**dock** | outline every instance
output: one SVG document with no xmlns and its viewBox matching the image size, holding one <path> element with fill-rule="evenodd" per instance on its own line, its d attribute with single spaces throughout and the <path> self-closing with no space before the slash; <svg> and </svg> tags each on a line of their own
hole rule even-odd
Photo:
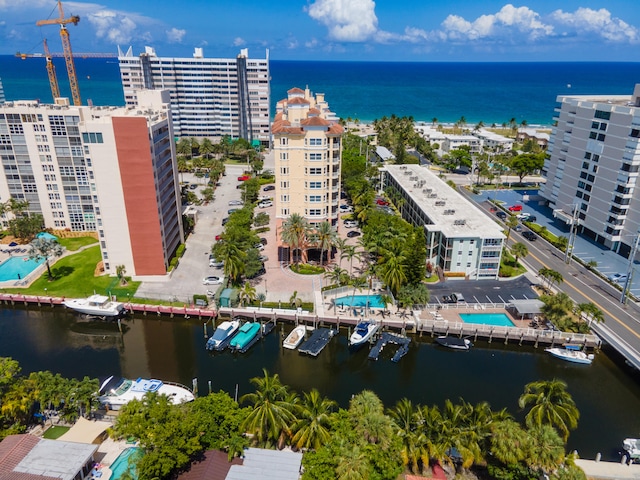
<svg viewBox="0 0 640 480">
<path fill-rule="evenodd" d="M 311 334 L 310 338 L 301 344 L 298 350 L 303 353 L 316 357 L 324 349 L 331 339 L 331 338 L 337 334 L 336 330 L 325 328 L 318 328 Z"/>
<path fill-rule="evenodd" d="M 379 356 L 386 345 L 391 344 L 399 345 L 399 347 L 393 356 L 391 360 L 396 363 L 408 352 L 411 339 L 405 336 L 387 332 L 383 332 L 372 349 L 370 351 L 368 357 L 371 360 L 378 360 Z"/>
</svg>

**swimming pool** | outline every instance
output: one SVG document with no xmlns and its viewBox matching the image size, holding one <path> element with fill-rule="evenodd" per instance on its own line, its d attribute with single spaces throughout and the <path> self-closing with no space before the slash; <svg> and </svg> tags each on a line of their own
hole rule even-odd
<svg viewBox="0 0 640 480">
<path fill-rule="evenodd" d="M 465 323 L 471 323 L 488 325 L 495 326 L 499 326 L 514 327 L 515 325 L 509 318 L 506 314 L 502 313 L 479 313 L 475 314 L 469 313 L 460 313 L 459 315 Z"/>
<path fill-rule="evenodd" d="M 0 282 L 3 281 L 18 280 L 23 279 L 31 273 L 36 268 L 44 262 L 42 258 L 37 261 L 30 259 L 25 256 L 15 256 L 10 258 L 0 264 Z"/>
<path fill-rule="evenodd" d="M 135 480 L 137 479 L 137 471 L 134 464 L 130 465 L 129 462 L 129 458 L 133 455 L 139 452 L 142 453 L 141 449 L 137 447 L 131 447 L 124 450 L 111 465 L 110 468 L 112 472 L 111 476 L 109 480 L 118 480 L 126 471 Z"/>
<path fill-rule="evenodd" d="M 382 299 L 382 295 L 356 295 L 352 296 L 348 296 L 337 298 L 334 303 L 338 306 L 357 307 L 365 307 L 367 306 L 371 308 L 385 308 L 385 303 Z"/>
</svg>

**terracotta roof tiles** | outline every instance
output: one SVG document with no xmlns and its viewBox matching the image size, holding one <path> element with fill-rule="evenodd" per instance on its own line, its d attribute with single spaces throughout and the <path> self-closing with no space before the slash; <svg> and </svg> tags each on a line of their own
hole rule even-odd
<svg viewBox="0 0 640 480">
<path fill-rule="evenodd" d="M 305 93 L 304 90 L 301 89 L 297 87 L 294 87 L 287 91 L 288 94 L 303 94 Z"/>
</svg>

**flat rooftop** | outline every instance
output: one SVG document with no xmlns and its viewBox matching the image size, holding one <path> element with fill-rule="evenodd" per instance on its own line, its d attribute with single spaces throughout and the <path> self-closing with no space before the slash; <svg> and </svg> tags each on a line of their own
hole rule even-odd
<svg viewBox="0 0 640 480">
<path fill-rule="evenodd" d="M 385 165 L 382 169 L 388 172 L 401 186 L 432 222 L 424 226 L 430 231 L 440 231 L 448 238 L 505 238 L 501 227 L 481 210 L 438 177 L 437 175 L 427 168 L 417 165 Z"/>
</svg>

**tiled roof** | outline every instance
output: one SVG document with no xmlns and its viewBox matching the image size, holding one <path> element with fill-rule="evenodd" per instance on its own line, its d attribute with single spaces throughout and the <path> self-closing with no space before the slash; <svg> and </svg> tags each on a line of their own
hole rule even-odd
<svg viewBox="0 0 640 480">
<path fill-rule="evenodd" d="M 295 87 L 287 91 L 288 94 L 303 94 L 305 93 L 304 90 L 301 89 L 297 87 Z"/>
<path fill-rule="evenodd" d="M 236 457 L 229 463 L 227 453 L 217 450 L 209 450 L 204 453 L 202 458 L 192 463 L 189 470 L 179 475 L 177 480 L 199 480 L 203 479 L 210 480 L 225 480 L 226 477 L 232 465 L 242 465 L 244 460 Z"/>
<path fill-rule="evenodd" d="M 319 109 L 315 108 L 310 108 L 308 113 L 309 115 L 310 116 L 315 115 L 319 115 L 321 113 Z"/>
<path fill-rule="evenodd" d="M 32 435 L 26 434 L 12 435 L 5 438 L 0 444 L 0 480 L 54 480 L 54 478 L 46 476 L 19 472 L 13 472 L 14 468 L 27 456 L 35 446 L 39 443 L 40 439 Z"/>
<path fill-rule="evenodd" d="M 317 117 L 313 116 L 315 117 L 310 117 L 301 121 L 300 124 L 304 126 L 330 126 L 331 124 L 332 123 L 327 120 L 320 118 L 322 117 Z"/>
<path fill-rule="evenodd" d="M 303 98 L 297 97 L 296 97 L 288 100 L 287 99 L 287 104 L 290 105 L 309 105 L 310 103 L 309 101 Z"/>
</svg>

